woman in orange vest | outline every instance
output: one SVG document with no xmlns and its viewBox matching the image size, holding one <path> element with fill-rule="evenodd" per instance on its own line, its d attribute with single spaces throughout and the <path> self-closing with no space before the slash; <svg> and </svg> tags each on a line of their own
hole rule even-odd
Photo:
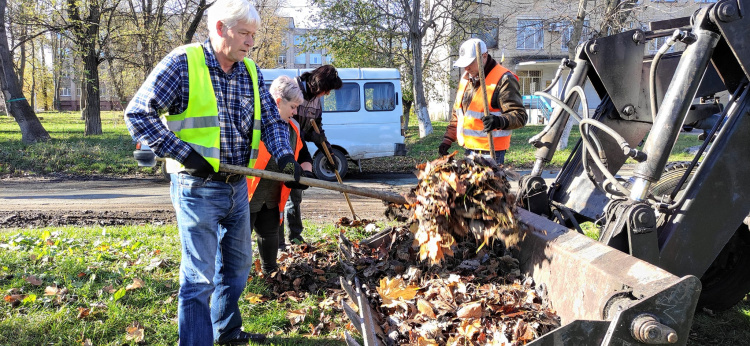
<svg viewBox="0 0 750 346">
<path fill-rule="evenodd" d="M 251 227 L 256 233 L 262 269 L 265 274 L 269 274 L 277 270 L 277 256 L 279 248 L 279 227 L 283 217 L 281 213 L 288 198 L 291 188 L 305 190 L 308 186 L 293 181 L 284 183 L 268 179 L 262 179 L 255 177 L 248 177 L 248 196 L 251 215 Z M 297 84 L 291 77 L 281 76 L 274 80 L 270 87 L 270 93 L 276 102 L 281 118 L 289 123 L 290 131 L 290 144 L 295 154 L 295 159 L 300 163 L 305 177 L 314 178 L 311 155 L 302 141 L 299 126 L 292 118 L 303 99 L 302 93 Z M 278 165 L 261 142 L 257 161 L 253 168 L 280 172 Z"/>
<path fill-rule="evenodd" d="M 454 141 L 466 149 L 466 156 L 472 153 L 489 156 L 489 142 L 487 133 L 492 132 L 496 159 L 498 164 L 504 163 L 505 152 L 510 147 L 511 130 L 523 127 L 526 123 L 528 117 L 524 107 L 519 89 L 518 77 L 496 61 L 488 54 L 486 45 L 482 40 L 474 38 L 466 41 L 460 46 L 459 57 L 453 65 L 464 70 L 458 89 L 450 123 L 446 130 L 443 140 L 438 149 L 439 155 L 447 155 L 449 149 Z M 485 78 L 489 109 L 489 116 L 485 117 L 484 106 L 479 78 L 479 67 L 476 61 L 475 43 L 480 43 L 481 60 Z"/>
</svg>

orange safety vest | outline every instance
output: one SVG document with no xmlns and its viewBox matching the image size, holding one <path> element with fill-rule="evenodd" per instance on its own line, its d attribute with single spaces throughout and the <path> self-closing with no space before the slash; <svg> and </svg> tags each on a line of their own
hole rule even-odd
<svg viewBox="0 0 750 346">
<path fill-rule="evenodd" d="M 261 140 L 260 144 L 258 156 L 253 168 L 261 170 L 265 169 L 271 157 L 271 156 L 264 144 Z M 283 221 L 283 214 L 284 208 L 290 193 L 291 189 L 282 184 L 281 194 L 279 203 L 280 219 L 280 225 Z M 299 128 L 295 120 L 290 120 L 290 123 L 297 135 L 294 157 L 296 161 L 303 144 L 301 138 Z M 253 195 L 261 179 L 262 178 L 249 176 L 247 177 L 248 195 L 248 201 L 251 201 Z"/>
<path fill-rule="evenodd" d="M 458 88 L 454 109 L 457 115 L 457 143 L 467 149 L 478 150 L 489 150 L 489 143 L 487 133 L 483 131 L 484 126 L 482 120 L 484 113 L 484 104 L 482 100 L 482 93 L 480 89 L 476 91 L 470 104 L 467 110 L 462 110 L 462 99 L 469 80 L 462 78 Z M 517 79 L 519 78 L 507 69 L 498 63 L 485 78 L 487 95 L 490 114 L 498 116 L 502 114 L 502 110 L 492 107 L 491 99 L 497 85 L 505 73 L 509 72 Z M 511 130 L 492 130 L 494 150 L 506 150 L 510 147 Z"/>
</svg>

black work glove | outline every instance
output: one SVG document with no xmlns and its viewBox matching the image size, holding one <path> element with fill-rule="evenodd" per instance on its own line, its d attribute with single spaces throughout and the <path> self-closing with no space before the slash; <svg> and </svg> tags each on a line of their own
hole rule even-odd
<svg viewBox="0 0 750 346">
<path fill-rule="evenodd" d="M 183 163 L 185 167 L 185 171 L 189 174 L 193 176 L 204 177 L 215 172 L 212 166 L 199 154 L 193 149 Z"/>
<path fill-rule="evenodd" d="M 306 190 L 309 186 L 303 184 L 296 181 L 286 181 L 288 182 L 284 182 L 284 185 L 289 188 L 302 190 Z M 316 177 L 314 173 L 310 171 L 303 171 L 302 175 L 307 178 L 310 178 L 315 179 Z"/>
<path fill-rule="evenodd" d="M 311 132 L 309 136 L 312 142 L 316 144 L 316 146 L 321 147 L 323 143 L 328 143 L 325 135 L 323 132 L 319 133 L 315 132 Z"/>
<path fill-rule="evenodd" d="M 439 145 L 438 151 L 439 155 L 444 156 L 448 155 L 448 151 L 452 144 L 442 143 Z"/>
<path fill-rule="evenodd" d="M 290 154 L 286 154 L 278 159 L 278 163 L 279 167 L 284 174 L 289 174 L 293 175 L 295 182 L 299 182 L 300 177 L 302 174 L 302 169 L 298 162 L 294 158 L 294 156 Z"/>
<path fill-rule="evenodd" d="M 484 128 L 484 132 L 488 132 L 499 129 L 503 130 L 509 125 L 507 119 L 501 116 L 498 116 L 490 114 L 482 118 Z"/>
</svg>

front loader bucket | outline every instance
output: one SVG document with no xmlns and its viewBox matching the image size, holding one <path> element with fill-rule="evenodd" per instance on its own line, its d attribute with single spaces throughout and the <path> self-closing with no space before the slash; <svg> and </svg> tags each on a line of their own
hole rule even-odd
<svg viewBox="0 0 750 346">
<path fill-rule="evenodd" d="M 533 341 L 530 345 L 614 345 L 637 344 L 669 344 L 682 345 L 686 343 L 701 287 L 699 279 L 693 276 L 677 277 L 651 264 L 597 242 L 585 236 L 520 208 L 518 214 L 523 230 L 518 234 L 508 235 L 504 240 L 519 260 L 521 271 L 533 278 L 537 285 L 545 284 L 549 300 L 561 318 L 562 326 Z"/>
</svg>

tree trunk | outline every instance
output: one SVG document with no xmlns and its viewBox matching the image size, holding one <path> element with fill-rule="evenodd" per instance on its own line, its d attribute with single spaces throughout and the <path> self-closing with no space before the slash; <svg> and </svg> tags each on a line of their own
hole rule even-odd
<svg viewBox="0 0 750 346">
<path fill-rule="evenodd" d="M 34 42 L 35 41 L 31 40 L 31 80 L 32 78 L 31 85 L 31 99 L 30 105 L 33 110 L 37 110 L 36 103 L 36 77 L 37 72 L 35 59 L 35 55 L 36 51 Z"/>
<path fill-rule="evenodd" d="M 212 5 L 214 1 L 207 3 L 207 0 L 200 0 L 199 4 L 193 19 L 192 19 L 183 39 L 183 44 L 188 44 L 192 42 L 195 33 L 206 9 Z"/>
<path fill-rule="evenodd" d="M 98 135 L 103 133 L 101 124 L 100 105 L 99 77 L 98 70 L 98 57 L 96 53 L 95 41 L 91 41 L 88 45 L 84 58 L 85 97 L 86 102 L 86 107 L 82 111 L 85 121 L 85 130 L 84 135 Z M 82 100 L 84 97 L 82 94 Z"/>
<path fill-rule="evenodd" d="M 420 138 L 423 138 L 432 133 L 433 131 L 431 120 L 428 114 L 426 100 L 424 94 L 423 78 L 422 73 L 422 44 L 421 40 L 423 36 L 419 26 L 420 25 L 421 1 L 414 1 L 412 10 L 409 36 L 412 47 L 412 57 L 414 62 L 412 71 L 413 77 L 414 106 L 419 125 L 419 130 Z"/>
<path fill-rule="evenodd" d="M 409 122 L 410 118 L 411 106 L 412 108 L 413 101 L 408 101 L 403 98 L 402 97 L 403 111 L 403 119 L 402 128 L 405 134 L 408 129 Z"/>
<path fill-rule="evenodd" d="M 50 139 L 50 136 L 39 121 L 36 115 L 23 94 L 22 90 L 19 86 L 17 77 L 13 70 L 13 63 L 10 57 L 5 22 L 6 0 L 0 0 L 0 88 L 5 99 L 8 112 L 11 114 L 19 125 L 22 136 L 22 142 L 27 143 L 33 143 Z"/>
<path fill-rule="evenodd" d="M 44 50 L 44 41 L 42 41 L 40 54 L 41 54 L 42 78 L 42 107 L 45 111 L 49 111 L 48 102 L 48 92 L 47 88 L 48 84 L 46 73 L 47 72 L 45 55 Z"/>
</svg>

